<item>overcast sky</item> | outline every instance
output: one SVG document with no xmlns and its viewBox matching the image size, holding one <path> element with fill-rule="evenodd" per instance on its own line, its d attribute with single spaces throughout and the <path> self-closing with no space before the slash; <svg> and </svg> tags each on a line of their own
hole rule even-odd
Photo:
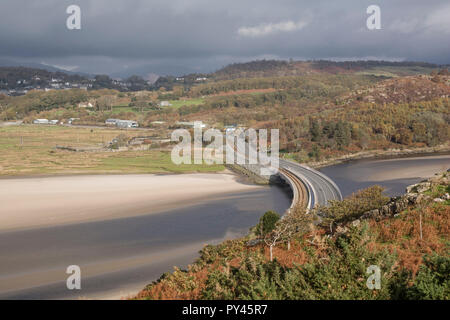
<svg viewBox="0 0 450 320">
<path fill-rule="evenodd" d="M 424 61 L 438 63 L 450 63 L 450 2 L 446 0 L 325 0 L 276 0 L 68 0 L 0 0 L 0 59 L 7 59 L 48 64 L 74 71 L 115 74 L 138 71 L 142 73 L 177 74 L 196 71 L 201 72 L 212 71 L 232 62 L 239 62 L 265 58 L 288 59 L 375 59 Z M 66 26 L 66 8 L 73 3 L 81 7 L 81 30 L 68 30 Z M 381 30 L 368 30 L 366 26 L 367 8 L 371 3 L 381 7 Z"/>
</svg>

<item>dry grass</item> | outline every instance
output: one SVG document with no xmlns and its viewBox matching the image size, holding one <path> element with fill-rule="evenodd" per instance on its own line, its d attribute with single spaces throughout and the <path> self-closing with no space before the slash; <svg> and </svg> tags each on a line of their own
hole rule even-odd
<svg viewBox="0 0 450 320">
<path fill-rule="evenodd" d="M 408 269 L 416 274 L 422 262 L 422 255 L 434 252 L 442 254 L 447 250 L 446 245 L 448 238 L 450 227 L 450 207 L 447 205 L 435 205 L 425 208 L 418 208 L 404 214 L 400 217 L 379 222 L 371 221 L 370 224 L 377 235 L 377 241 L 371 245 L 376 249 L 386 248 L 392 252 L 396 252 L 398 256 L 398 263 L 400 267 Z M 422 214 L 422 239 L 420 231 L 420 214 Z"/>
<path fill-rule="evenodd" d="M 150 135 L 154 131 L 125 131 L 112 129 L 88 128 L 80 128 L 57 126 L 22 125 L 10 127 L 0 127 L 0 176 L 9 176 L 64 174 L 129 173 L 167 173 L 198 172 L 215 172 L 223 170 L 224 166 L 173 165 L 167 152 L 157 150 L 145 151 L 99 152 L 74 152 L 57 150 L 55 145 L 78 147 L 99 147 L 121 134 L 125 133 L 128 137 Z"/>
</svg>

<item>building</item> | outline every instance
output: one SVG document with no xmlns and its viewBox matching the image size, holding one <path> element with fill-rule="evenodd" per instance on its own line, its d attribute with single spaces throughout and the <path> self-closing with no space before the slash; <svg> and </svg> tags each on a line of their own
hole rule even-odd
<svg viewBox="0 0 450 320">
<path fill-rule="evenodd" d="M 179 121 L 175 123 L 177 124 L 176 125 L 183 127 L 187 127 L 194 128 L 195 124 L 195 122 L 185 122 Z M 204 124 L 200 122 L 200 128 L 206 128 L 206 124 Z"/>
<path fill-rule="evenodd" d="M 92 108 L 95 106 L 90 102 L 82 102 L 78 104 L 78 107 L 81 108 Z"/>
<path fill-rule="evenodd" d="M 138 122 L 130 120 L 119 120 L 116 122 L 116 126 L 120 128 L 135 128 L 139 127 L 139 126 Z"/>
<path fill-rule="evenodd" d="M 71 118 L 68 120 L 68 124 L 73 124 L 74 121 L 79 120 L 81 119 L 79 118 Z"/>
<path fill-rule="evenodd" d="M 114 125 L 114 126 L 116 125 L 118 121 L 121 121 L 118 119 L 107 119 L 105 122 L 106 125 Z"/>
<path fill-rule="evenodd" d="M 236 126 L 225 126 L 224 129 L 225 129 L 225 133 L 228 134 L 234 133 L 236 130 Z"/>
<path fill-rule="evenodd" d="M 161 101 L 160 104 L 161 107 L 168 107 L 173 105 L 168 101 Z"/>
<path fill-rule="evenodd" d="M 49 124 L 49 120 L 47 119 L 35 119 L 33 122 L 33 124 Z"/>
</svg>

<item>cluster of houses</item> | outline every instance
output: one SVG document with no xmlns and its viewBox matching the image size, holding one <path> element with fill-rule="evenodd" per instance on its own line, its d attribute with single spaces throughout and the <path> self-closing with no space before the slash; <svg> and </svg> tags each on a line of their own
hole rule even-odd
<svg viewBox="0 0 450 320">
<path fill-rule="evenodd" d="M 24 95 L 32 90 L 41 91 L 47 92 L 53 90 L 63 90 L 76 89 L 87 90 L 93 87 L 93 84 L 91 83 L 65 82 L 61 79 L 53 78 L 48 82 L 43 85 L 40 78 L 36 76 L 32 77 L 32 81 L 23 79 L 21 80 L 17 80 L 15 84 L 17 85 L 15 89 L 4 89 L 0 90 L 0 94 L 15 96 Z M 3 87 L 7 87 L 9 83 L 0 83 Z"/>
<path fill-rule="evenodd" d="M 33 124 L 46 125 L 51 125 L 64 124 L 64 122 L 62 121 L 57 120 L 39 119 L 35 119 L 34 121 L 33 119 Z M 79 120 L 81 119 L 79 118 L 69 118 L 67 122 L 69 124 L 73 124 L 74 121 Z"/>
<path fill-rule="evenodd" d="M 106 125 L 111 126 L 115 126 L 119 128 L 138 128 L 139 126 L 138 122 L 136 121 L 130 120 L 112 119 L 107 119 L 105 122 Z"/>
<path fill-rule="evenodd" d="M 78 89 L 85 90 L 92 89 L 96 80 L 94 79 L 89 79 L 82 82 L 69 82 L 62 79 L 56 78 L 51 78 L 51 80 L 41 81 L 41 77 L 35 76 L 30 80 L 22 79 L 16 81 L 15 86 L 10 86 L 10 84 L 6 82 L 0 82 L 0 94 L 12 96 L 16 96 L 23 95 L 27 94 L 30 90 L 43 91 L 47 92 L 53 90 L 63 90 Z M 125 90 L 126 90 L 133 85 L 131 83 L 113 79 L 112 84 Z M 11 89 L 4 89 L 9 87 Z M 13 89 L 10 87 L 16 87 Z"/>
</svg>

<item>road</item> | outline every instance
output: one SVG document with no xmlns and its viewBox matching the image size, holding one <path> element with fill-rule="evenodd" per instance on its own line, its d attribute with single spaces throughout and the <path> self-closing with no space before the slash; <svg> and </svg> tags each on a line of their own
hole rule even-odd
<svg viewBox="0 0 450 320">
<path fill-rule="evenodd" d="M 298 164 L 294 162 L 280 159 L 280 168 L 287 170 L 295 175 L 304 182 L 308 189 L 308 192 L 311 198 L 310 205 L 310 209 L 318 205 L 327 205 L 329 200 L 342 200 L 342 195 L 339 188 L 330 178 L 319 172 L 306 166 Z"/>
</svg>

